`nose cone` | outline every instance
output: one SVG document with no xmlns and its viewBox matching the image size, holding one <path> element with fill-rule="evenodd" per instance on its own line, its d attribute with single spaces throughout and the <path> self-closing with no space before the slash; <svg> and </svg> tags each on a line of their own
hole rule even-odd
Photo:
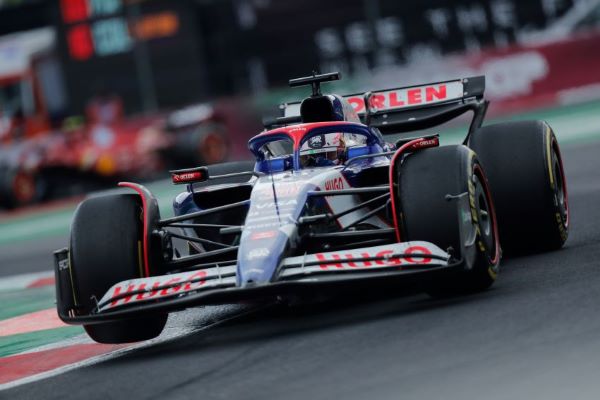
<svg viewBox="0 0 600 400">
<path fill-rule="evenodd" d="M 281 175 L 263 177 L 259 178 L 253 189 L 250 208 L 248 212 L 240 242 L 237 264 L 237 284 L 241 287 L 245 287 L 269 283 L 275 276 L 281 259 L 286 256 L 290 244 L 296 240 L 297 232 L 296 221 L 301 214 L 306 203 L 307 191 L 316 188 L 306 180 L 302 180 L 293 174 L 286 173 Z"/>
<path fill-rule="evenodd" d="M 245 233 L 246 239 L 243 238 L 240 246 L 238 258 L 238 286 L 245 287 L 263 284 L 270 282 L 274 275 L 282 257 L 285 253 L 289 238 L 285 231 L 277 229 L 265 230 Z"/>
</svg>

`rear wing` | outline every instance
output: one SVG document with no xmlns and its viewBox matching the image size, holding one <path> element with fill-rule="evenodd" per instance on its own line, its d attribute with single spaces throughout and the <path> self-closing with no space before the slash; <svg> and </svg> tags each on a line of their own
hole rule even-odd
<svg viewBox="0 0 600 400">
<path fill-rule="evenodd" d="M 429 128 L 446 122 L 470 110 L 475 112 L 470 130 L 478 128 L 483 121 L 488 102 L 483 99 L 485 87 L 485 76 L 467 78 L 370 92 L 343 96 L 350 104 L 358 114 L 362 122 L 372 127 L 378 128 L 384 133 L 396 133 Z M 269 128 L 301 122 L 300 111 L 300 102 L 280 104 L 283 116 L 271 122 Z"/>
</svg>

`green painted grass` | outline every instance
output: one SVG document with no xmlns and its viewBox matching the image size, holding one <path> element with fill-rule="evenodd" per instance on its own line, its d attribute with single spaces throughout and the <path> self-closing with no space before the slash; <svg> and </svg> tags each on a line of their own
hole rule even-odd
<svg viewBox="0 0 600 400">
<path fill-rule="evenodd" d="M 78 326 L 64 326 L 66 327 L 14 335 L 4 337 L 0 337 L 0 357 L 4 357 L 16 354 L 42 346 L 75 337 L 84 333 L 83 327 Z"/>
<path fill-rule="evenodd" d="M 51 285 L 38 288 L 24 289 L 0 292 L 0 320 L 4 320 L 55 307 L 55 287 Z M 83 328 L 79 326 L 65 326 L 65 327 L 0 337 L 0 357 L 3 357 L 18 353 L 73 337 L 84 333 Z"/>
<path fill-rule="evenodd" d="M 0 320 L 3 320 L 33 312 L 55 307 L 55 287 L 51 285 L 38 288 L 34 288 L 22 290 L 8 291 L 0 292 Z"/>
</svg>

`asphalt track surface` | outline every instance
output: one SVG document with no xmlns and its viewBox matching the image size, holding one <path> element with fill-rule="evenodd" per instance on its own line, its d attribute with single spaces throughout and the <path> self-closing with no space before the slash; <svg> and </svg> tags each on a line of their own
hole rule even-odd
<svg viewBox="0 0 600 400">
<path fill-rule="evenodd" d="M 199 329 L 188 336 L 131 352 L 121 357 L 1 392 L 1 399 L 81 399 L 85 398 L 180 399 L 333 399 L 597 399 L 600 395 L 600 198 L 600 143 L 564 147 L 563 154 L 569 187 L 572 227 L 567 246 L 560 251 L 504 260 L 501 276 L 493 288 L 481 294 L 447 300 L 433 300 L 424 295 L 401 296 L 364 302 L 350 299 L 290 309 L 278 306 L 255 309 L 244 316 L 203 330 L 208 322 L 202 309 L 187 311 L 170 319 L 168 326 L 194 325 Z M 28 253 L 11 259 L 27 271 L 49 268 L 48 254 L 58 240 L 38 242 Z M 235 316 L 240 308 L 219 309 L 217 319 Z"/>
</svg>

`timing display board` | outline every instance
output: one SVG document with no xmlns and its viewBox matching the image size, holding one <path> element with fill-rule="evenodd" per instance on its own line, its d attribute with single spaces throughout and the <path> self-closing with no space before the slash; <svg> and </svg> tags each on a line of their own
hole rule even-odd
<svg viewBox="0 0 600 400">
<path fill-rule="evenodd" d="M 196 22 L 189 2 L 176 2 L 165 0 L 60 0 L 57 4 L 58 48 L 66 77 L 72 113 L 82 113 L 87 102 L 96 95 L 110 93 L 121 97 L 128 113 L 182 105 L 204 95 L 204 77 L 197 47 Z"/>
</svg>

